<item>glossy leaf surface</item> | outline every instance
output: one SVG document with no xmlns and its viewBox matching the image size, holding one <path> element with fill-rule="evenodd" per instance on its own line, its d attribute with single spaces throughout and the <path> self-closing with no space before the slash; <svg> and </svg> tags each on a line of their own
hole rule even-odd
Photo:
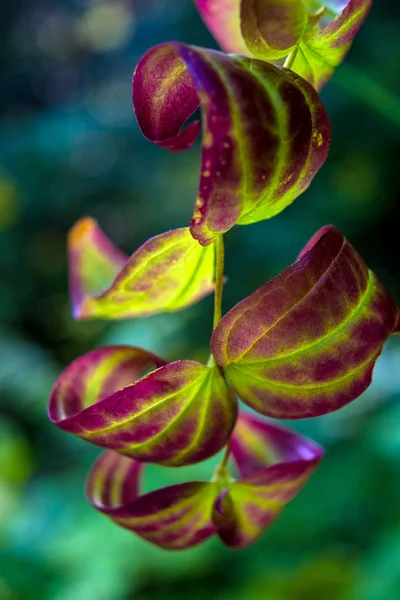
<svg viewBox="0 0 400 600">
<path fill-rule="evenodd" d="M 117 249 L 101 230 L 93 219 L 85 218 L 78 222 L 70 232 L 69 241 L 70 287 L 74 318 L 82 319 L 94 318 L 117 319 L 140 317 L 166 311 L 178 311 L 196 302 L 213 291 L 214 265 L 214 248 L 202 248 L 194 241 L 187 228 L 173 230 L 154 237 L 147 241 L 129 258 Z"/>
<path fill-rule="evenodd" d="M 90 474 L 87 485 L 87 496 L 91 504 L 117 524 L 136 533 L 148 541 L 168 550 L 176 550 L 195 546 L 209 537 L 217 530 L 211 519 L 213 505 L 217 494 L 216 486 L 208 483 L 187 483 L 172 486 L 139 496 L 140 478 L 142 466 L 139 462 L 110 451 L 103 453 L 95 464 Z"/>
<path fill-rule="evenodd" d="M 309 439 L 287 429 L 265 421 L 242 411 L 237 422 L 231 444 L 233 455 L 242 477 L 219 496 L 214 513 L 214 521 L 219 527 L 219 536 L 228 547 L 245 547 L 251 543 L 278 517 L 285 505 L 297 495 L 317 467 L 323 456 L 323 449 Z"/>
<path fill-rule="evenodd" d="M 271 61 L 283 59 L 291 53 L 295 54 L 291 69 L 307 80 L 317 89 L 321 88 L 344 58 L 350 47 L 352 41 L 367 15 L 371 5 L 371 0 L 335 0 L 328 5 L 318 0 L 195 0 L 198 8 L 207 26 L 225 51 L 242 53 L 256 58 Z"/>
<path fill-rule="evenodd" d="M 199 122 L 184 124 L 200 104 L 202 112 L 203 131 L 201 175 L 197 199 L 190 232 L 203 246 L 209 244 L 217 234 L 225 233 L 235 224 L 247 224 L 269 218 L 279 213 L 305 190 L 325 160 L 330 145 L 331 131 L 327 114 L 318 96 L 310 85 L 290 71 L 278 68 L 268 63 L 175 43 L 158 45 L 149 51 L 138 64 L 133 80 L 133 99 L 137 119 L 143 134 L 151 141 L 170 150 L 181 151 L 191 146 L 199 132 Z"/>
<path fill-rule="evenodd" d="M 150 361 L 160 364 L 161 360 L 140 349 L 125 349 L 121 351 L 119 347 L 106 347 L 83 356 L 72 363 L 60 376 L 51 394 L 49 416 L 59 427 L 92 443 L 133 457 L 139 460 L 175 466 L 194 463 L 212 456 L 225 445 L 235 424 L 237 407 L 236 401 L 216 367 L 210 368 L 195 361 L 184 360 L 162 366 L 136 381 L 136 368 L 133 375 L 129 380 L 130 355 L 147 356 L 147 366 Z"/>
<path fill-rule="evenodd" d="M 398 310 L 388 293 L 373 273 L 369 270 L 360 256 L 335 227 L 325 227 L 312 238 L 294 264 L 240 303 L 224 316 L 214 332 L 211 345 L 216 362 L 223 366 L 228 379 L 241 399 L 260 413 L 283 419 L 312 417 L 334 411 L 358 397 L 370 383 L 374 365 L 388 336 L 397 328 Z"/>
</svg>

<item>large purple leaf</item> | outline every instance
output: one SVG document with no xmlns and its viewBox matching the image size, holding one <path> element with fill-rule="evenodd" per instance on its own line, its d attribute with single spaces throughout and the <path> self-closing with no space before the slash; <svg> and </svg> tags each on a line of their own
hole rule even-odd
<svg viewBox="0 0 400 600">
<path fill-rule="evenodd" d="M 133 99 L 137 119 L 143 134 L 151 141 L 170 150 L 178 151 L 185 150 L 194 142 L 199 131 L 199 122 L 184 125 L 200 104 L 202 112 L 203 132 L 201 177 L 195 209 L 191 224 L 191 234 L 203 245 L 209 244 L 217 234 L 225 233 L 235 224 L 247 224 L 269 218 L 279 213 L 305 190 L 325 160 L 330 145 L 331 129 L 326 112 L 318 96 L 311 86 L 292 72 L 261 61 L 226 55 L 215 51 L 192 47 L 178 43 L 168 43 L 154 47 L 139 62 L 133 78 Z"/>
<path fill-rule="evenodd" d="M 237 408 L 236 401 L 216 366 L 208 367 L 195 361 L 184 360 L 162 366 L 136 381 L 138 375 L 137 360 L 141 361 L 141 367 L 147 367 L 151 364 L 159 365 L 163 362 L 149 353 L 135 348 L 106 347 L 87 354 L 73 362 L 58 379 L 51 394 L 49 412 L 51 420 L 62 429 L 78 436 L 92 443 L 133 457 L 139 460 L 175 466 L 194 463 L 212 456 L 226 444 L 235 423 Z"/>
<path fill-rule="evenodd" d="M 398 310 L 388 293 L 373 273 L 369 270 L 360 256 L 338 230 L 333 227 L 326 227 L 316 234 L 294 264 L 233 308 L 219 323 L 212 337 L 211 348 L 217 363 L 222 366 L 229 381 L 241 399 L 257 411 L 270 416 L 285 419 L 317 416 L 337 409 L 358 397 L 370 383 L 374 365 L 387 338 L 397 328 Z"/>
</svg>

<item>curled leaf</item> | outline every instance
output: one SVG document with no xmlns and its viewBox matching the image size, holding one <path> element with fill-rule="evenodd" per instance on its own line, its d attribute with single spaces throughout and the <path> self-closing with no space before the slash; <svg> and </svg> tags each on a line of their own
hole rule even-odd
<svg viewBox="0 0 400 600">
<path fill-rule="evenodd" d="M 240 478 L 220 494 L 214 510 L 214 521 L 218 526 L 218 535 L 227 546 L 236 548 L 248 546 L 279 516 L 285 505 L 297 495 L 320 463 L 324 452 L 322 448 L 309 439 L 287 429 L 265 421 L 247 413 L 241 412 L 235 428 L 231 443 L 233 456 L 241 474 Z"/>
<path fill-rule="evenodd" d="M 74 318 L 82 319 L 94 318 L 119 319 L 141 317 L 165 311 L 175 311 L 187 307 L 212 292 L 214 273 L 214 248 L 202 248 L 194 241 L 187 228 L 183 228 L 167 232 L 149 239 L 129 258 L 117 249 L 105 235 L 93 219 L 84 218 L 75 225 L 69 236 L 70 287 Z"/>
<path fill-rule="evenodd" d="M 353 39 L 365 19 L 372 4 L 372 0 L 335 0 L 327 4 L 319 0 L 196 0 L 197 7 L 209 29 L 225 51 L 242 53 L 248 56 L 269 61 L 276 61 L 293 55 L 291 69 L 310 82 L 316 89 L 320 89 L 331 76 L 335 68 L 341 63 L 349 49 Z"/>
<path fill-rule="evenodd" d="M 313 417 L 336 410 L 358 397 L 370 384 L 374 365 L 388 336 L 395 331 L 399 312 L 387 291 L 342 234 L 335 227 L 325 227 L 310 240 L 297 262 L 241 302 L 222 318 L 213 334 L 211 348 L 217 363 L 222 366 L 231 385 L 242 400 L 260 413 L 283 419 Z"/>
<path fill-rule="evenodd" d="M 263 421 L 256 417 L 243 412 L 239 417 L 231 440 L 232 456 L 238 467 L 240 478 L 236 482 L 230 475 L 221 480 L 218 476 L 211 482 L 193 482 L 170 486 L 144 495 L 140 495 L 140 481 L 143 465 L 137 461 L 111 451 L 103 453 L 95 464 L 89 476 L 86 491 L 89 502 L 100 512 L 106 515 L 115 523 L 134 532 L 152 543 L 169 550 L 176 550 L 195 546 L 216 533 L 226 545 L 232 547 L 244 547 L 253 542 L 272 521 L 276 519 L 286 504 L 299 492 L 318 465 L 323 455 L 323 449 L 307 438 L 280 426 Z"/>
<path fill-rule="evenodd" d="M 214 484 L 196 482 L 176 485 L 139 496 L 140 478 L 142 466 L 139 462 L 107 450 L 96 462 L 88 479 L 86 491 L 89 502 L 99 511 L 106 515 L 115 523 L 134 532 L 148 541 L 168 550 L 177 550 L 195 546 L 210 537 L 217 530 L 211 519 L 213 503 L 218 492 Z"/>
<path fill-rule="evenodd" d="M 95 403 L 101 398 L 107 397 L 117 389 L 125 387 L 142 376 L 147 369 L 161 366 L 166 363 L 159 357 L 149 352 L 139 348 L 121 345 L 115 345 L 96 349 L 79 358 L 69 365 L 56 382 L 51 395 L 49 406 L 49 416 L 52 421 L 63 428 L 63 423 L 66 419 L 67 427 L 69 416 L 79 412 Z"/>
<path fill-rule="evenodd" d="M 305 190 L 325 160 L 330 145 L 331 129 L 326 112 L 318 96 L 311 86 L 292 72 L 264 62 L 193 47 L 178 43 L 168 43 L 154 47 L 139 62 L 133 78 L 133 99 L 137 120 L 144 135 L 151 141 L 170 150 L 180 151 L 186 149 L 194 142 L 199 130 L 198 121 L 185 126 L 187 120 L 200 104 L 202 112 L 203 132 L 201 177 L 195 209 L 190 228 L 192 235 L 203 245 L 209 244 L 217 234 L 224 233 L 236 224 L 248 224 L 272 217 L 280 212 Z"/>
<path fill-rule="evenodd" d="M 136 381 L 137 373 L 134 355 L 147 356 L 146 367 L 152 361 L 157 367 L 163 361 L 142 350 L 134 348 L 107 347 L 87 354 L 73 362 L 58 379 L 51 395 L 49 413 L 53 422 L 61 428 L 99 446 L 125 454 L 142 461 L 177 466 L 198 462 L 212 456 L 226 444 L 235 423 L 237 408 L 235 398 L 225 383 L 217 367 L 210 368 L 195 361 L 184 360 L 162 366 Z M 132 366 L 132 378 L 128 377 Z"/>
</svg>

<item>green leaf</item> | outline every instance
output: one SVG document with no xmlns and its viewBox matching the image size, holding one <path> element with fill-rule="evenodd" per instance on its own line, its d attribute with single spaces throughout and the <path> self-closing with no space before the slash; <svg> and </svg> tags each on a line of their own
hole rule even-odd
<svg viewBox="0 0 400 600">
<path fill-rule="evenodd" d="M 149 239 L 129 258 L 117 249 L 104 234 L 93 219 L 84 218 L 75 225 L 69 234 L 70 287 L 74 318 L 80 319 L 98 318 L 109 319 L 122 319 L 146 316 L 162 312 L 180 310 L 198 301 L 213 291 L 214 265 L 214 247 L 202 248 L 193 240 L 187 228 L 173 230 Z"/>
<path fill-rule="evenodd" d="M 224 50 L 243 54 L 256 58 L 273 62 L 290 56 L 291 69 L 310 82 L 318 91 L 331 76 L 334 70 L 343 60 L 351 45 L 353 39 L 366 17 L 371 6 L 371 0 L 350 0 L 346 2 L 335 0 L 327 4 L 320 0 L 196 0 L 197 6 L 207 25 Z"/>
</svg>

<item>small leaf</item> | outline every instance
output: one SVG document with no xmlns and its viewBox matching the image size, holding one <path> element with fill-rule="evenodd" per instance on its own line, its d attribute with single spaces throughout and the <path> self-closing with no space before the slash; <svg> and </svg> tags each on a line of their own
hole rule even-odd
<svg viewBox="0 0 400 600">
<path fill-rule="evenodd" d="M 208 539 L 217 530 L 211 519 L 213 506 L 218 490 L 214 484 L 196 482 L 176 485 L 139 496 L 140 475 L 142 468 L 141 463 L 113 452 L 109 451 L 101 455 L 91 471 L 87 484 L 86 492 L 90 503 L 98 510 L 110 518 L 115 523 L 134 532 L 153 544 L 169 550 L 176 550 L 192 547 Z"/>
<path fill-rule="evenodd" d="M 338 230 L 333 227 L 325 227 L 317 233 L 307 245 L 297 262 L 236 306 L 220 321 L 212 337 L 211 348 L 217 363 L 223 367 L 228 380 L 241 399 L 260 413 L 283 419 L 312 417 L 334 411 L 358 397 L 370 384 L 374 365 L 386 340 L 397 326 L 398 310 L 388 293 L 373 273 L 369 271 L 362 259 Z"/>
<path fill-rule="evenodd" d="M 208 28 L 214 36 L 223 50 L 228 53 L 248 55 L 249 52 L 242 35 L 240 24 L 240 8 L 241 0 L 194 0 L 199 12 Z"/>
<path fill-rule="evenodd" d="M 191 234 L 203 245 L 210 244 L 216 235 L 226 232 L 237 223 L 248 224 L 272 217 L 280 212 L 306 189 L 326 158 L 330 143 L 331 129 L 326 112 L 317 94 L 309 84 L 288 70 L 279 68 L 264 62 L 193 47 L 178 43 L 156 45 L 138 63 L 133 80 L 133 99 L 137 119 L 143 134 L 151 141 L 170 150 L 180 151 L 190 147 L 199 131 L 198 123 L 184 124 L 200 104 L 203 122 L 202 162 L 199 189 L 194 213 L 191 223 Z"/>
<path fill-rule="evenodd" d="M 343 61 L 351 46 L 352 41 L 365 19 L 372 5 L 372 0 L 350 0 L 342 11 L 343 3 L 337 3 L 339 8 L 320 13 L 324 16 L 332 15 L 325 28 L 310 18 L 299 45 L 299 49 L 291 68 L 308 81 L 319 91 L 332 76 L 335 69 Z"/>
<path fill-rule="evenodd" d="M 285 505 L 297 495 L 320 463 L 324 452 L 322 448 L 307 438 L 280 426 L 263 421 L 256 417 L 247 413 L 241 412 L 235 428 L 231 443 L 233 456 L 238 466 L 241 478 L 220 494 L 216 502 L 213 515 L 221 539 L 229 547 L 245 547 L 251 543 L 278 517 Z"/>
<path fill-rule="evenodd" d="M 196 0 L 199 11 L 210 30 L 225 51 L 240 53 L 252 57 L 268 61 L 281 60 L 293 52 L 294 60 L 290 69 L 309 81 L 318 91 L 331 76 L 335 68 L 342 62 L 350 47 L 353 39 L 365 19 L 372 4 L 371 0 L 332 1 L 327 5 L 321 0 L 231 0 Z"/>
<path fill-rule="evenodd" d="M 242 410 L 239 415 L 231 440 L 231 453 L 241 477 L 247 477 L 255 475 L 259 470 L 277 463 L 302 461 L 309 465 L 320 462 L 323 452 L 322 448 L 310 439 L 287 428 Z"/>
<path fill-rule="evenodd" d="M 192 238 L 187 228 L 173 230 L 149 239 L 129 258 L 114 247 L 93 219 L 85 218 L 78 222 L 71 231 L 69 236 L 70 286 L 74 318 L 80 319 L 96 318 L 113 319 L 121 319 L 146 316 L 166 311 L 178 311 L 198 301 L 214 289 L 214 248 L 201 248 Z"/>
<path fill-rule="evenodd" d="M 210 368 L 195 361 L 184 360 L 162 366 L 132 384 L 134 377 L 129 381 L 125 370 L 122 386 L 118 368 L 118 352 L 110 347 L 83 356 L 70 365 L 59 378 L 51 394 L 49 416 L 60 428 L 102 447 L 112 449 L 142 461 L 177 466 L 199 462 L 218 452 L 227 442 L 235 423 L 237 408 L 235 398 L 225 383 L 217 367 Z M 111 353 L 113 361 L 111 366 L 103 357 L 102 351 L 106 356 Z M 145 352 L 133 348 L 132 352 Z M 102 385 L 105 377 L 108 385 Z"/>
</svg>

